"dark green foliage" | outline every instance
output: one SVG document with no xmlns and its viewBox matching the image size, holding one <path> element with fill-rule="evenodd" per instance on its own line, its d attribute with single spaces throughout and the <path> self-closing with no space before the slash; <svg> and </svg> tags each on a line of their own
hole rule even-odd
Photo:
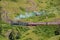
<svg viewBox="0 0 60 40">
<path fill-rule="evenodd" d="M 27 27 L 18 27 L 20 31 L 25 32 L 29 30 L 29 28 Z"/>
<path fill-rule="evenodd" d="M 16 39 L 20 39 L 21 37 L 21 33 L 17 33 L 16 38 Z"/>
<path fill-rule="evenodd" d="M 60 38 L 58 39 L 60 40 Z"/>
<path fill-rule="evenodd" d="M 52 13 L 52 14 L 47 15 L 48 18 L 52 18 L 55 17 L 55 14 Z"/>
<path fill-rule="evenodd" d="M 31 32 L 33 32 L 37 35 L 40 36 L 38 35 L 43 36 L 50 37 L 55 35 L 54 32 L 56 30 L 56 26 L 57 27 L 59 26 L 49 25 L 51 26 L 47 25 L 42 25 L 44 26 L 39 26 L 35 27 L 35 30 Z"/>
<path fill-rule="evenodd" d="M 14 37 L 13 32 L 11 32 L 9 36 L 9 40 L 15 40 Z"/>
<path fill-rule="evenodd" d="M 60 35 L 60 25 L 58 25 L 58 27 L 55 31 L 55 35 Z"/>
<path fill-rule="evenodd" d="M 0 27 L 1 25 L 0 30 L 0 36 L 2 33 L 2 29 L 3 31 L 1 24 Z"/>
<path fill-rule="evenodd" d="M 41 21 L 47 18 L 46 17 L 45 15 L 42 15 L 38 18 L 41 18 L 39 20 Z"/>
<path fill-rule="evenodd" d="M 55 35 L 59 35 L 59 33 L 56 29 L 55 34 Z"/>
<path fill-rule="evenodd" d="M 19 7 L 21 11 L 25 12 L 25 8 L 21 7 Z"/>
</svg>

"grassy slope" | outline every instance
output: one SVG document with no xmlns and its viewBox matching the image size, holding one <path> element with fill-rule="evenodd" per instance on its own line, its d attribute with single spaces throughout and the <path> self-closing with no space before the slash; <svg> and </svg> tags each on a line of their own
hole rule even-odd
<svg viewBox="0 0 60 40">
<path fill-rule="evenodd" d="M 19 32 L 19 36 L 20 36 L 19 40 L 46 40 L 50 39 L 50 38 L 55 36 L 54 32 L 58 27 L 58 25 L 46 25 L 34 26 L 13 26 L 5 24 L 2 24 L 2 35 L 4 36 L 0 36 L 0 39 L 4 40 L 6 39 L 7 40 L 8 40 L 6 35 L 4 34 L 7 34 L 9 29 L 12 30 L 13 30 L 14 35 L 13 33 L 14 37 L 16 34 L 14 34 L 18 32 L 17 31 Z M 2 38 L 3 38 L 3 39 L 2 39 Z"/>
<path fill-rule="evenodd" d="M 28 27 L 24 26 L 25 27 L 17 26 L 13 26 L 5 24 L 4 25 L 2 21 L 0 24 L 2 24 L 0 27 L 4 28 L 2 30 L 2 35 L 4 35 L 4 37 L 2 36 L 0 36 L 0 40 L 7 40 L 6 36 L 3 34 L 6 34 L 7 30 L 12 29 L 15 31 L 16 34 L 16 31 L 19 31 L 19 34 L 22 34 L 18 36 L 20 36 L 20 39 L 18 40 L 49 40 L 47 39 L 52 40 L 55 38 L 50 39 L 50 38 L 55 36 L 54 33 L 55 29 L 56 31 L 57 26 L 56 25 L 54 26 L 50 26 L 52 25 L 46 26 L 47 25 L 43 26 L 45 25 L 39 26 L 35 27 L 37 26 L 33 27 L 32 26 Z M 27 5 L 26 0 L 22 0 L 20 1 L 18 0 L 18 2 L 13 2 L 9 0 L 3 0 L 0 2 L 2 7 L 3 7 L 3 11 L 4 10 L 10 13 L 10 14 L 7 15 L 11 18 L 10 19 L 14 18 L 17 14 L 18 13 L 22 13 L 23 11 L 23 13 L 25 12 L 20 9 L 18 8 L 21 7 L 23 8 L 30 7 L 34 6 L 31 4 L 33 3 L 28 3 Z M 44 1 L 40 3 L 39 2 L 38 0 L 34 0 L 35 3 L 38 4 L 38 5 L 36 10 L 38 11 L 42 9 L 46 10 L 45 9 L 48 11 L 50 11 L 54 8 L 48 8 L 46 9 L 47 6 L 50 7 L 49 3 L 50 1 L 47 3 L 42 3 L 46 1 L 48 1 L 46 0 L 45 1 L 43 0 L 40 1 Z M 58 15 L 58 10 L 57 12 L 55 11 L 53 12 L 56 14 L 56 18 L 60 18 L 60 15 Z M 53 21 L 55 20 L 53 18 L 49 18 L 41 21 L 46 21 L 46 20 L 50 21 L 54 20 Z M 32 8 L 31 10 L 28 11 L 31 11 L 32 10 L 33 12 Z M 36 18 L 40 19 L 37 17 L 36 17 Z M 32 20 L 30 19 L 29 19 L 30 21 Z M 54 1 L 57 2 L 56 0 Z M 55 8 L 54 10 L 56 10 Z M 26 4 L 25 5 L 25 3 L 26 3 Z M 33 6 L 31 6 L 31 5 L 32 5 Z M 57 7 L 58 7 L 58 6 L 57 5 Z M 59 7 L 60 7 L 60 6 L 59 5 Z M 35 9 L 34 8 L 34 10 L 35 10 Z M 36 20 L 36 19 L 35 18 L 35 20 Z M 33 21 L 34 21 L 34 20 L 33 19 Z M 46 29 L 47 29 L 47 30 L 46 31 Z"/>
<path fill-rule="evenodd" d="M 60 14 L 59 9 L 60 11 L 59 7 L 60 7 L 58 4 L 60 3 L 58 1 L 60 0 L 55 1 L 57 0 L 52 0 L 54 1 L 50 0 L 51 1 L 45 0 L 39 0 L 41 1 L 37 0 L 29 0 L 31 1 L 23 0 L 21 1 L 17 0 L 16 2 L 9 0 L 2 0 L 1 2 L 3 9 L 4 10 L 8 12 L 9 14 L 7 15 L 11 18 L 9 19 L 13 19 L 16 15 L 19 15 L 19 13 L 24 13 L 26 11 L 30 11 L 28 12 L 35 11 L 45 10 L 53 13 L 50 14 L 54 13 L 52 14 L 55 14 L 56 17 L 53 17 L 56 18 L 60 18 L 59 12 Z M 33 22 L 41 21 L 41 18 L 37 17 L 34 18 L 30 19 L 32 18 L 25 19 L 22 21 L 35 21 Z M 44 18 L 46 19 L 44 20 L 43 18 L 42 21 L 49 20 L 47 21 L 53 21 L 53 18 L 47 18 L 49 19 Z M 22 8 L 24 9 L 19 9 Z M 35 7 L 35 8 L 34 9 L 34 7 Z M 29 10 L 26 10 L 27 9 Z M 33 20 L 33 19 L 34 19 L 35 20 Z"/>
</svg>

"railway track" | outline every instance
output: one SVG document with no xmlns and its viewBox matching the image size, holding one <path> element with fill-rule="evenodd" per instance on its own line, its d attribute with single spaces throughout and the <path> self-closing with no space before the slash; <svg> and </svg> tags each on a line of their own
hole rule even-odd
<svg viewBox="0 0 60 40">
<path fill-rule="evenodd" d="M 28 22 L 30 23 L 24 22 L 11 22 L 12 25 L 19 25 L 28 26 L 32 26 L 43 25 L 60 25 L 60 22 L 41 22 L 33 23 L 35 22 L 32 23 Z"/>
<path fill-rule="evenodd" d="M 16 21 L 10 20 L 8 16 L 6 11 L 4 11 L 3 15 L 4 13 L 4 17 L 2 17 L 2 21 L 3 20 L 8 23 L 12 25 L 17 25 L 28 26 L 32 26 L 43 25 L 60 25 L 60 21 L 48 22 L 36 22 L 38 23 L 30 22 L 26 22 Z"/>
</svg>

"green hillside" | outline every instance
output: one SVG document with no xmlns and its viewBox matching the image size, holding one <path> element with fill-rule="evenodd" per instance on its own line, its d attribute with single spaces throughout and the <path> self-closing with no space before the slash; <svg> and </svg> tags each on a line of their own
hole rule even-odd
<svg viewBox="0 0 60 40">
<path fill-rule="evenodd" d="M 53 39 L 53 37 L 57 36 L 59 37 L 55 40 L 58 40 L 60 36 L 56 35 L 55 36 L 55 32 L 59 26 L 57 25 L 46 25 L 34 26 L 15 26 L 11 25 L 13 26 L 5 24 L 0 24 L 3 26 L 0 26 L 0 39 L 3 40 L 10 40 L 8 39 L 13 40 L 48 40 Z M 12 39 L 10 39 L 11 36 Z M 11 31 L 11 35 L 10 33 Z"/>
<path fill-rule="evenodd" d="M 8 21 L 7 20 L 19 21 L 26 22 L 45 22 L 56 21 L 60 21 L 60 0 L 0 0 L 0 40 L 60 40 L 60 25 L 45 25 L 31 26 L 26 26 L 14 25 L 8 24 Z M 15 18 L 17 17 L 21 16 L 19 15 L 23 15 L 24 18 Z M 30 14 L 31 17 L 27 16 L 29 17 L 27 18 L 24 17 L 28 14 L 29 15 Z M 42 13 L 40 15 L 38 15 L 40 14 L 36 15 L 36 11 L 38 13 Z M 32 13 L 33 15 L 32 17 L 31 15 Z M 27 14 L 25 14 L 26 12 Z"/>
<path fill-rule="evenodd" d="M 57 21 L 54 19 L 60 19 L 60 4 L 59 0 L 1 0 L 1 2 L 0 2 L 3 10 L 1 11 L 6 11 L 8 16 L 9 16 L 9 19 L 13 19 L 14 20 L 16 16 L 18 16 L 20 14 L 25 14 L 27 11 L 29 15 L 30 12 L 34 12 L 34 11 L 39 12 L 46 11 L 43 13 L 42 14 L 44 15 L 40 16 L 36 16 L 31 18 L 31 17 L 26 19 L 22 19 L 22 21 L 28 21 L 29 23 L 29 21 L 33 22 L 46 21 L 46 20 L 49 21 Z M 46 14 L 45 16 L 44 14 L 45 12 Z M 47 19 L 46 17 L 47 15 Z M 49 15 L 48 16 L 48 14 L 49 14 Z M 3 16 L 4 16 L 4 15 L 3 14 Z M 20 20 L 21 22 L 21 19 Z"/>
</svg>

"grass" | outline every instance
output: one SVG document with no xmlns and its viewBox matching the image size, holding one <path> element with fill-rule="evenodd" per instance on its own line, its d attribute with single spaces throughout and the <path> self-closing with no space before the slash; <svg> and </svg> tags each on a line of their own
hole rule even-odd
<svg viewBox="0 0 60 40">
<path fill-rule="evenodd" d="M 14 34 L 14 38 L 16 35 L 16 33 L 19 33 L 19 40 L 46 40 L 50 39 L 50 38 L 55 36 L 54 30 L 55 31 L 58 27 L 58 25 L 46 25 L 34 26 L 13 26 L 5 24 L 5 25 L 2 26 L 2 35 L 4 36 L 0 36 L 0 38 L 1 40 L 6 40 L 4 39 L 9 40 L 5 38 L 7 38 L 8 37 L 3 34 L 5 34 L 9 31 L 7 30 L 13 30 Z M 13 37 L 13 36 L 12 35 L 12 37 Z M 3 38 L 3 39 L 2 39 L 2 38 Z"/>
<path fill-rule="evenodd" d="M 28 2 L 27 0 L 2 0 L 2 1 L 0 1 L 0 6 L 2 6 L 3 9 L 2 9 L 2 13 L 3 11 L 6 11 L 8 16 L 9 16 L 9 19 L 11 19 L 14 20 L 15 17 L 18 16 L 20 13 L 23 13 L 24 14 L 27 10 L 28 12 L 32 12 L 32 11 L 41 11 L 41 10 L 46 10 L 48 15 L 49 14 L 47 19 L 46 19 L 46 15 L 44 16 L 43 14 L 42 16 L 35 16 L 35 17 L 31 17 L 31 18 L 23 19 L 23 20 L 20 20 L 24 22 L 28 21 L 27 22 L 41 22 L 42 21 L 42 22 L 46 22 L 46 21 L 55 21 L 55 19 L 60 19 L 60 12 L 59 11 L 60 11 L 59 7 L 60 8 L 59 2 L 60 3 L 59 0 L 50 0 L 48 1 L 48 0 L 29 0 Z M 10 30 L 12 30 L 12 35 L 13 35 L 12 37 L 14 37 L 16 40 L 58 40 L 60 36 L 59 35 L 57 36 L 55 35 L 54 31 L 59 27 L 59 25 L 40 25 L 40 26 L 16 26 L 16 25 L 14 26 L 13 25 L 7 24 L 3 21 L 0 20 L 0 26 L 1 28 L 0 29 L 1 34 L 0 34 L 0 40 L 9 40 L 7 39 L 7 36 L 6 36 L 7 34 L 10 34 L 8 33 L 8 30 L 10 31 Z M 16 39 L 16 36 L 18 35 L 18 37 L 17 37 L 18 39 Z M 49 14 L 49 11 L 51 14 Z M 5 15 L 5 14 L 4 15 Z M 5 34 L 6 34 L 6 35 Z M 9 37 L 8 38 L 9 38 Z"/>
<path fill-rule="evenodd" d="M 60 40 L 60 35 L 56 36 L 54 36 L 49 39 L 50 40 Z"/>
<path fill-rule="evenodd" d="M 7 11 L 9 14 L 8 15 L 10 19 L 14 19 L 17 14 L 24 13 L 25 11 L 27 11 L 26 9 L 30 8 L 28 11 L 31 12 L 31 11 L 35 11 L 35 9 L 34 8 L 32 8 L 33 6 L 32 2 L 35 4 L 34 6 L 37 5 L 36 9 L 37 8 L 37 11 L 40 11 L 40 10 L 46 10 L 46 11 L 50 11 L 53 13 L 57 16 L 53 18 L 58 18 L 59 17 L 60 18 L 60 15 L 58 15 L 58 10 L 56 8 L 58 8 L 60 6 L 58 5 L 57 7 L 52 6 L 55 4 L 52 5 L 50 5 L 50 2 L 53 2 L 54 3 L 54 2 L 57 3 L 58 0 L 57 1 L 56 0 L 55 1 L 53 0 L 53 1 L 49 1 L 49 3 L 47 2 L 48 0 L 40 0 L 40 3 L 39 3 L 39 0 L 36 0 L 31 2 L 29 1 L 29 3 L 27 2 L 27 0 L 22 0 L 22 1 L 16 0 L 16 2 L 14 2 L 15 0 L 9 0 L 7 1 L 7 0 L 3 0 L 1 2 L 2 5 L 1 5 L 5 11 Z M 34 22 L 41 21 L 43 20 L 44 21 L 44 19 L 41 20 L 40 18 L 36 17 L 32 19 L 29 18 L 28 19 L 23 19 L 24 21 L 26 20 L 26 21 L 28 20 L 28 21 L 34 21 Z M 26 3 L 28 3 L 27 5 Z M 38 20 L 36 20 L 37 18 Z M 51 20 L 52 22 L 53 20 Z M 49 18 L 47 19 L 48 20 Z M 47 6 L 49 6 L 47 7 Z M 35 19 L 33 20 L 33 19 Z M 40 4 L 40 5 L 39 4 Z M 30 8 L 31 7 L 31 8 Z M 49 7 L 49 8 L 48 7 Z M 31 9 L 32 8 L 32 9 Z M 55 9 L 54 8 L 55 8 Z M 30 10 L 31 9 L 31 10 Z M 33 10 L 32 9 L 33 9 Z M 54 10 L 54 11 L 53 10 Z M 53 12 L 52 11 L 53 11 Z M 51 17 L 51 16 L 50 17 Z M 51 18 L 52 19 L 52 18 Z M 39 19 L 40 19 L 40 20 Z M 35 20 L 35 21 L 34 21 Z M 50 21 L 50 20 L 49 20 Z"/>
</svg>

